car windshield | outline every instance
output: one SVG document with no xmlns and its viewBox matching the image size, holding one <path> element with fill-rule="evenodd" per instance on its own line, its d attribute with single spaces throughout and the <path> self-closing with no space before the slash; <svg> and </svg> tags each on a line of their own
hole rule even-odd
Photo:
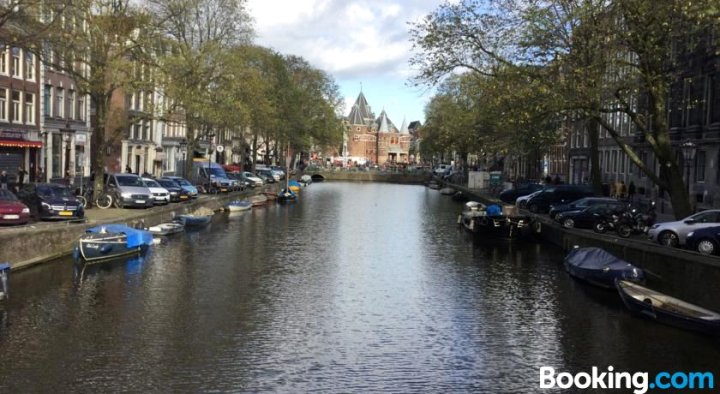
<svg viewBox="0 0 720 394">
<path fill-rule="evenodd" d="M 158 180 L 158 181 L 162 187 L 178 188 L 174 181 L 168 180 Z"/>
<path fill-rule="evenodd" d="M 257 177 L 256 175 L 250 172 L 245 172 L 242 174 L 246 177 Z"/>
<path fill-rule="evenodd" d="M 148 179 L 144 179 L 143 181 L 147 187 L 159 188 L 161 187 L 159 183 L 154 180 Z"/>
<path fill-rule="evenodd" d="M 42 197 L 74 197 L 67 188 L 59 185 L 42 185 L 37 187 L 37 194 Z"/>
<path fill-rule="evenodd" d="M 181 179 L 174 179 L 173 181 L 182 186 L 192 186 L 192 184 L 188 181 L 184 179 L 180 178 Z"/>
<path fill-rule="evenodd" d="M 578 200 L 577 200 L 570 204 L 573 206 L 580 207 L 585 207 L 589 205 L 590 201 L 591 200 L 587 198 L 583 198 Z"/>
<path fill-rule="evenodd" d="M 144 187 L 144 185 L 142 181 L 139 177 L 124 175 L 119 175 L 121 176 L 116 176 L 116 179 L 119 186 L 136 187 Z"/>
<path fill-rule="evenodd" d="M 8 190 L 4 189 L 0 189 L 0 200 L 7 201 L 16 201 L 18 200 L 16 196 L 11 192 Z"/>
<path fill-rule="evenodd" d="M 224 178 L 226 175 L 224 171 L 224 170 L 217 168 L 210 168 L 210 173 L 212 176 Z M 204 169 L 207 170 L 207 168 Z"/>
</svg>

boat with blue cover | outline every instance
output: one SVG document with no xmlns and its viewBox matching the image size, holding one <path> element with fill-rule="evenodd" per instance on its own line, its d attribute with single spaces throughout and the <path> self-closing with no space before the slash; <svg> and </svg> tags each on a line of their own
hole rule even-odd
<svg viewBox="0 0 720 394">
<path fill-rule="evenodd" d="M 571 276 L 597 286 L 609 289 L 615 289 L 615 280 L 625 280 L 635 282 L 645 282 L 644 270 L 630 263 L 615 256 L 601 248 L 593 247 L 580 248 L 576 247 L 568 253 L 564 260 L 565 269 Z"/>
<path fill-rule="evenodd" d="M 0 301 L 9 298 L 8 278 L 11 267 L 10 264 L 5 262 L 6 263 L 0 263 Z"/>
<path fill-rule="evenodd" d="M 145 252 L 153 242 L 153 237 L 150 232 L 133 228 L 122 224 L 108 224 L 87 229 L 84 235 L 79 239 L 74 255 L 76 259 L 90 262 Z"/>
</svg>

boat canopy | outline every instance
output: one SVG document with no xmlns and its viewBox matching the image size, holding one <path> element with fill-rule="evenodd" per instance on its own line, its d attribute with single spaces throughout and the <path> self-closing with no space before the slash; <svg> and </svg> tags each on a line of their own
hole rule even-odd
<svg viewBox="0 0 720 394">
<path fill-rule="evenodd" d="M 124 233 L 127 237 L 126 244 L 128 248 L 134 248 L 143 245 L 152 245 L 153 237 L 151 233 L 146 231 L 137 229 L 121 224 L 108 224 L 100 226 L 93 227 L 86 230 L 87 233 L 103 234 L 104 233 Z"/>
</svg>

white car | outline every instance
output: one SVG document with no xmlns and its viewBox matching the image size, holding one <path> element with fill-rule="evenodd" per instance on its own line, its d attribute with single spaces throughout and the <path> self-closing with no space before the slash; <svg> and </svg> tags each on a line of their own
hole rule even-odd
<svg viewBox="0 0 720 394">
<path fill-rule="evenodd" d="M 676 247 L 685 245 L 686 239 L 689 233 L 702 228 L 720 226 L 720 210 L 707 210 L 692 215 L 678 221 L 660 223 L 652 225 L 648 232 L 648 237 L 651 241 L 656 242 L 667 246 Z"/>
<path fill-rule="evenodd" d="M 543 190 L 539 190 L 527 195 L 518 197 L 515 203 L 518 208 L 520 208 L 524 209 L 527 207 L 527 203 L 529 199 L 541 193 L 542 191 Z"/>
<path fill-rule="evenodd" d="M 247 171 L 242 173 L 244 178 L 249 180 L 253 182 L 256 186 L 260 186 L 264 185 L 264 181 L 259 177 L 253 173 L 251 172 L 247 172 Z"/>
<path fill-rule="evenodd" d="M 433 173 L 434 175 L 442 177 L 444 175 L 448 172 L 452 170 L 452 165 L 448 164 L 440 164 L 433 169 Z"/>
<path fill-rule="evenodd" d="M 142 178 L 144 185 L 149 189 L 152 194 L 153 201 L 156 205 L 159 204 L 168 204 L 170 201 L 170 194 L 168 190 L 160 185 L 158 182 L 153 179 L 149 178 Z"/>
</svg>

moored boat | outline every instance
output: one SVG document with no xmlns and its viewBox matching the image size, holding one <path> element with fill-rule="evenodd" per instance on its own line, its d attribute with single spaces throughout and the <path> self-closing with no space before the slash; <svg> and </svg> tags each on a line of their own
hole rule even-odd
<svg viewBox="0 0 720 394">
<path fill-rule="evenodd" d="M 519 215 L 515 212 L 510 212 L 506 215 L 498 205 L 492 205 L 486 206 L 478 202 L 470 201 L 465 204 L 465 208 L 458 218 L 458 224 L 463 225 L 466 229 L 472 233 L 480 235 L 512 239 L 521 237 L 529 233 L 530 225 L 530 217 Z"/>
<path fill-rule="evenodd" d="M 265 191 L 261 193 L 264 195 L 269 199 L 267 200 L 277 200 L 278 196 L 278 193 L 274 191 Z"/>
<path fill-rule="evenodd" d="M 623 280 L 617 280 L 615 285 L 623 302 L 631 312 L 656 321 L 665 324 L 681 328 L 713 335 L 720 335 L 720 313 L 706 309 L 648 288 L 632 282 Z"/>
<path fill-rule="evenodd" d="M 154 235 L 158 235 L 165 236 L 175 234 L 184 231 L 184 225 L 178 221 L 171 222 L 163 223 L 153 226 L 148 227 L 147 230 Z"/>
<path fill-rule="evenodd" d="M 188 214 L 185 214 L 176 216 L 176 220 L 183 224 L 187 228 L 198 227 L 202 227 L 208 225 L 212 219 L 212 215 Z"/>
<path fill-rule="evenodd" d="M 564 265 L 566 270 L 571 276 L 597 286 L 609 289 L 615 288 L 615 280 L 626 280 L 636 282 L 644 282 L 644 271 L 640 268 L 611 254 L 603 249 L 595 247 L 579 248 L 576 247 L 568 253 L 564 260 Z"/>
<path fill-rule="evenodd" d="M 85 261 L 96 261 L 134 254 L 143 253 L 153 242 L 153 238 L 150 232 L 119 224 L 106 224 L 108 225 L 99 226 L 88 229 L 84 235 L 80 237 L 74 254 L 77 259 L 81 259 Z"/>
<path fill-rule="evenodd" d="M 266 205 L 268 203 L 269 199 L 263 194 L 257 194 L 259 195 L 254 195 L 249 197 L 248 199 L 253 207 L 257 207 Z"/>
<path fill-rule="evenodd" d="M 450 187 L 445 187 L 441 189 L 440 188 L 440 193 L 444 195 L 452 195 L 456 193 L 456 191 L 454 188 Z"/>
<path fill-rule="evenodd" d="M 295 180 L 289 180 L 287 183 L 287 188 L 292 191 L 296 193 L 298 193 L 300 190 L 301 186 L 299 182 Z"/>
<path fill-rule="evenodd" d="M 434 180 L 431 180 L 427 185 L 429 189 L 439 190 L 441 186 L 439 186 L 441 185 Z"/>
<path fill-rule="evenodd" d="M 303 174 L 299 180 L 299 183 L 303 184 L 306 186 L 312 183 L 312 179 L 311 175 L 305 174 L 304 175 Z"/>
<path fill-rule="evenodd" d="M 245 211 L 251 209 L 252 205 L 252 202 L 247 200 L 234 200 L 236 201 L 232 201 L 226 206 L 226 210 L 230 212 L 236 212 Z"/>
<path fill-rule="evenodd" d="M 296 193 L 292 192 L 293 191 L 283 189 L 278 195 L 278 200 L 276 200 L 280 203 L 289 203 L 294 202 L 298 199 Z"/>
</svg>

